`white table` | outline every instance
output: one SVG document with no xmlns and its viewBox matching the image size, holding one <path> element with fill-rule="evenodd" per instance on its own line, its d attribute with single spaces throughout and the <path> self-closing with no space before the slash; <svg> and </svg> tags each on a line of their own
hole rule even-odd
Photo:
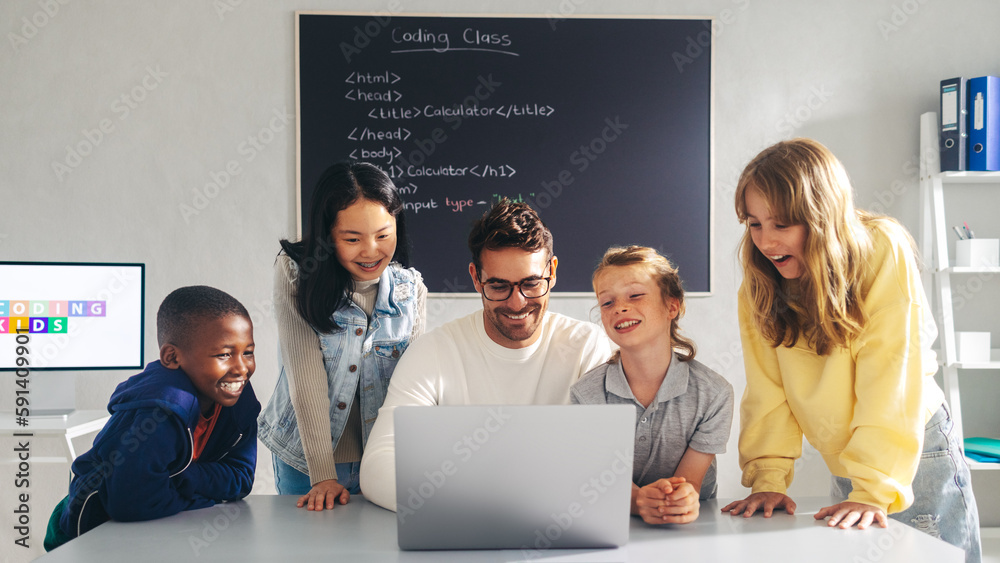
<svg viewBox="0 0 1000 563">
<path fill-rule="evenodd" d="M 397 547 L 395 515 L 355 496 L 347 506 L 337 506 L 333 511 L 309 512 L 295 507 L 295 496 L 253 495 L 242 501 L 184 513 L 156 521 L 136 523 L 108 522 L 37 560 L 44 563 L 67 561 L 123 562 L 230 561 L 316 561 L 320 560 L 394 562 L 608 561 L 686 561 L 775 563 L 780 561 L 841 562 L 863 561 L 896 562 L 930 561 L 941 563 L 965 561 L 963 551 L 892 520 L 888 529 L 831 529 L 811 515 L 830 502 L 827 497 L 797 498 L 798 512 L 793 517 L 778 511 L 769 519 L 758 516 L 748 519 L 719 512 L 719 501 L 703 502 L 699 519 L 693 524 L 652 527 L 632 517 L 629 543 L 622 548 L 605 550 L 497 551 L 444 551 L 400 552 Z"/>
<path fill-rule="evenodd" d="M 13 412 L 0 412 L 0 436 L 15 438 L 15 434 L 32 434 L 31 438 L 60 438 L 65 448 L 66 456 L 64 461 L 71 463 L 76 457 L 76 452 L 72 442 L 73 438 L 101 430 L 110 417 L 108 410 L 75 410 L 66 417 L 29 417 L 29 426 L 20 426 L 16 424 L 16 418 Z M 49 458 L 33 459 L 33 462 L 40 462 L 49 461 Z M 51 461 L 63 461 L 63 458 L 56 458 Z"/>
</svg>

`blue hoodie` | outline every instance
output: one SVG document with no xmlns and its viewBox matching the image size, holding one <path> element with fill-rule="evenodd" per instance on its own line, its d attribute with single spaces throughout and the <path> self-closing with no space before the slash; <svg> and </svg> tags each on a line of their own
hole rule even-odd
<svg viewBox="0 0 1000 563">
<path fill-rule="evenodd" d="M 193 432 L 199 420 L 199 405 L 195 387 L 183 370 L 164 368 L 158 360 L 148 364 L 144 371 L 120 384 L 111 397 L 108 408 L 112 416 L 95 440 L 92 449 L 78 457 L 72 466 L 74 476 L 58 526 L 72 539 L 108 520 L 135 521 L 161 518 L 186 510 L 208 507 L 219 501 L 239 500 L 251 492 L 256 464 L 257 433 L 256 418 L 261 408 L 248 380 L 235 406 L 222 408 L 214 428 L 198 460 L 193 462 Z"/>
</svg>

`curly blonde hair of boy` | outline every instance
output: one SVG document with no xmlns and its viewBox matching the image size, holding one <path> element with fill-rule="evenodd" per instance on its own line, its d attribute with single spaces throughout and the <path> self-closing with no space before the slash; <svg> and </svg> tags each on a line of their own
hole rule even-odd
<svg viewBox="0 0 1000 563">
<path fill-rule="evenodd" d="M 773 346 L 793 346 L 802 334 L 819 355 L 827 355 L 834 346 L 844 347 L 860 333 L 867 319 L 861 307 L 861 286 L 869 271 L 868 259 L 872 253 L 872 229 L 884 230 L 892 228 L 893 220 L 856 209 L 853 202 L 853 189 L 846 171 L 837 158 L 823 145 L 811 139 L 798 138 L 778 143 L 762 151 L 744 169 L 737 184 L 735 206 L 738 218 L 747 228 L 739 245 L 744 274 L 744 291 L 752 306 L 755 325 Z M 806 232 L 803 261 L 804 271 L 798 280 L 785 280 L 769 260 L 756 247 L 751 237 L 745 195 L 750 190 L 757 192 L 765 201 L 772 216 L 785 225 L 804 225 Z"/>
<path fill-rule="evenodd" d="M 669 299 L 676 299 L 679 308 L 677 316 L 671 321 L 670 330 L 671 346 L 681 362 L 694 359 L 696 351 L 693 341 L 680 335 L 678 323 L 685 310 L 683 286 L 676 267 L 666 258 L 652 248 L 632 245 L 627 247 L 612 247 L 607 250 L 592 277 L 592 284 L 596 293 L 596 280 L 599 274 L 610 267 L 619 267 L 636 266 L 644 268 L 657 283 L 664 303 Z M 616 350 L 608 363 L 616 363 L 620 357 L 620 350 Z"/>
</svg>

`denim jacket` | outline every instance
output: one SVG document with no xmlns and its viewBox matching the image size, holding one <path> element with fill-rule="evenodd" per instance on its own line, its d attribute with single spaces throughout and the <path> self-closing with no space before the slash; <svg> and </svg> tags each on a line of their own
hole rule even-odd
<svg viewBox="0 0 1000 563">
<path fill-rule="evenodd" d="M 362 446 L 366 443 L 380 407 L 384 401 L 391 376 L 399 358 L 409 344 L 417 316 L 419 275 L 413 271 L 393 262 L 381 275 L 376 301 L 370 321 L 364 311 L 350 300 L 332 315 L 338 328 L 331 332 L 318 334 L 328 381 L 330 404 L 330 428 L 334 450 L 345 427 L 360 380 L 361 392 Z M 304 474 L 308 471 L 295 413 L 290 397 L 286 370 L 279 348 L 280 374 L 273 396 L 258 419 L 258 434 L 262 442 L 281 459 Z"/>
</svg>

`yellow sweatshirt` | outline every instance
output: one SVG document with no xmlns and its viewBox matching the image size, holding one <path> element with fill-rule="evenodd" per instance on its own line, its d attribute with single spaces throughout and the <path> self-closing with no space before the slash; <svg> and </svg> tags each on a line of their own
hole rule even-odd
<svg viewBox="0 0 1000 563">
<path fill-rule="evenodd" d="M 793 463 L 801 454 L 802 434 L 820 452 L 833 475 L 850 478 L 854 488 L 848 500 L 880 507 L 890 513 L 902 511 L 913 503 L 912 482 L 920 459 L 925 424 L 945 400 L 932 375 L 937 371 L 936 354 L 929 348 L 937 334 L 910 242 L 901 226 L 894 224 L 872 228 L 873 256 L 868 262 L 871 271 L 861 287 L 862 305 L 868 319 L 861 334 L 846 347 L 835 347 L 827 356 L 819 356 L 802 337 L 793 347 L 774 347 L 764 340 L 753 322 L 752 305 L 743 287 L 739 296 L 739 317 L 747 380 L 747 386 L 742 401 L 739 446 L 742 483 L 754 492 L 785 492 L 793 477 Z"/>
</svg>

